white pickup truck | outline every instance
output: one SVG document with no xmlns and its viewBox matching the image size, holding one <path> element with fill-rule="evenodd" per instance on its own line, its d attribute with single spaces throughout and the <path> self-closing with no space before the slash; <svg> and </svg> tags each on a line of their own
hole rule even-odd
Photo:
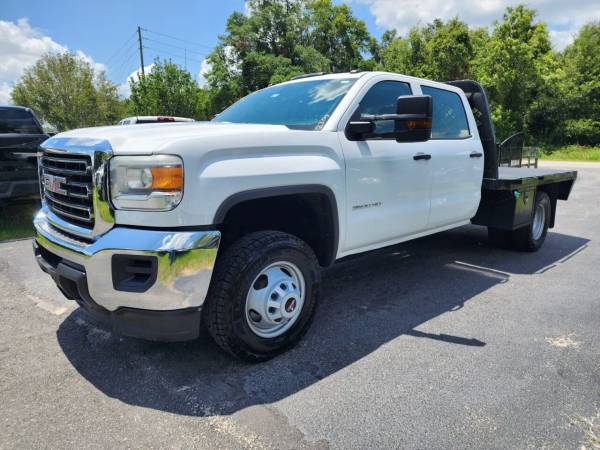
<svg viewBox="0 0 600 450">
<path fill-rule="evenodd" d="M 53 277 L 61 291 L 118 333 L 146 339 L 171 341 L 195 339 L 204 325 L 220 347 L 232 354 L 250 361 L 265 360 L 293 346 L 308 328 L 318 300 L 321 269 L 346 256 L 387 246 L 470 223 L 487 226 L 491 238 L 524 251 L 536 251 L 543 243 L 548 227 L 553 227 L 557 200 L 567 200 L 577 172 L 498 167 L 498 152 L 485 93 L 478 83 L 471 81 L 440 83 L 396 74 L 370 72 L 307 76 L 261 90 L 241 99 L 210 122 L 101 127 L 64 132 L 46 141 L 39 156 L 42 208 L 34 220 L 36 235 L 33 247 L 40 267 Z"/>
</svg>

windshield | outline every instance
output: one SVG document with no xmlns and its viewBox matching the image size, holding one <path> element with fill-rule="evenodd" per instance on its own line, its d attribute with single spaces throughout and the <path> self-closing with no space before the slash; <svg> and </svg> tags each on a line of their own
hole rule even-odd
<svg viewBox="0 0 600 450">
<path fill-rule="evenodd" d="M 33 118 L 32 114 L 25 110 L 17 108 L 0 108 L 0 133 L 38 134 L 42 132 Z"/>
<path fill-rule="evenodd" d="M 240 100 L 212 120 L 219 122 L 267 124 L 284 125 L 293 129 L 312 130 L 321 129 L 335 108 L 353 84 L 356 79 L 321 79 L 273 86 L 256 92 Z"/>
</svg>

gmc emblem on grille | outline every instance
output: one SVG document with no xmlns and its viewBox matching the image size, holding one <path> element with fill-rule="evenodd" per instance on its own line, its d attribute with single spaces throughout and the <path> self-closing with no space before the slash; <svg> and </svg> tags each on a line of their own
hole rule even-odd
<svg viewBox="0 0 600 450">
<path fill-rule="evenodd" d="M 66 182 L 66 178 L 49 174 L 43 174 L 43 185 L 45 189 L 53 193 L 57 193 L 59 194 L 66 195 L 67 191 L 61 188 L 61 184 Z"/>
</svg>

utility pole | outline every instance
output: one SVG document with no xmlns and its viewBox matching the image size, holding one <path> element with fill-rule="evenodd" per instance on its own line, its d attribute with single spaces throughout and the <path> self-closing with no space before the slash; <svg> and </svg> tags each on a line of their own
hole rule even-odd
<svg viewBox="0 0 600 450">
<path fill-rule="evenodd" d="M 145 76 L 144 63 L 143 54 L 143 50 L 142 37 L 141 28 L 139 25 L 137 28 L 139 45 L 140 59 L 141 69 L 141 73 L 143 79 Z"/>
</svg>

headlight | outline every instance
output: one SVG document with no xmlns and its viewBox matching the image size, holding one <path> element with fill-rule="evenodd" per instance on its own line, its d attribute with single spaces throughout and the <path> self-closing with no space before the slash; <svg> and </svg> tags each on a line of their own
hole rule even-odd
<svg viewBox="0 0 600 450">
<path fill-rule="evenodd" d="M 170 155 L 154 155 L 152 156 L 117 156 L 110 160 L 110 188 L 112 203 L 116 209 L 131 210 L 145 210 L 166 211 L 175 208 L 181 200 L 183 193 L 183 163 L 179 157 Z"/>
</svg>

